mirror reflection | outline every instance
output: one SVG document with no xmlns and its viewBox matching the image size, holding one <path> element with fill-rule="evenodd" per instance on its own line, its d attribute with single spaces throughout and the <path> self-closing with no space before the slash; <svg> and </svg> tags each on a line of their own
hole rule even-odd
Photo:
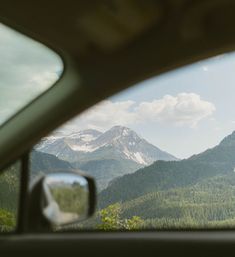
<svg viewBox="0 0 235 257">
<path fill-rule="evenodd" d="M 46 218 L 52 223 L 56 225 L 61 225 L 76 222 L 84 219 L 88 217 L 89 203 L 89 191 L 88 182 L 86 178 L 77 174 L 67 173 L 59 173 L 55 174 L 50 174 L 46 176 L 43 182 L 43 189 L 45 196 L 45 206 L 43 209 L 43 213 Z"/>
</svg>

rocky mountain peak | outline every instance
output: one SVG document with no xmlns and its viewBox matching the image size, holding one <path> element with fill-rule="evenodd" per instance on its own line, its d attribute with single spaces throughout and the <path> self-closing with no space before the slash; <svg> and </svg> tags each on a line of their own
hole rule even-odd
<svg viewBox="0 0 235 257">
<path fill-rule="evenodd" d="M 60 141 L 60 145 L 58 144 L 58 140 L 48 137 L 39 150 L 59 156 L 63 159 L 76 161 L 82 156 L 83 160 L 87 158 L 91 159 L 95 159 L 99 158 L 104 159 L 122 159 L 129 160 L 142 165 L 148 165 L 157 160 L 176 160 L 176 158 L 168 153 L 164 152 L 141 137 L 135 132 L 129 128 L 122 126 L 115 126 L 103 133 L 96 130 L 91 129 L 75 132 L 65 137 Z M 65 143 L 66 147 L 61 146 Z M 73 151 L 73 154 L 70 152 Z"/>
</svg>

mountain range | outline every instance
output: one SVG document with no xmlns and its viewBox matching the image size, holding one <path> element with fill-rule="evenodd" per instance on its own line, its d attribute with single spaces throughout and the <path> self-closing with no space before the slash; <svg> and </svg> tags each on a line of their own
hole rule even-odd
<svg viewBox="0 0 235 257">
<path fill-rule="evenodd" d="M 122 126 L 115 126 L 103 133 L 97 130 L 91 129 L 75 132 L 68 135 L 64 135 L 60 133 L 55 133 L 44 139 L 36 146 L 36 150 L 45 153 L 51 154 L 62 160 L 70 163 L 74 169 L 79 169 L 96 178 L 99 190 L 104 189 L 109 183 L 113 179 L 119 176 L 131 173 L 142 167 L 147 166 L 158 160 L 166 160 L 170 161 L 177 160 L 177 158 L 153 145 L 148 142 L 132 130 Z"/>
<path fill-rule="evenodd" d="M 103 160 L 107 155 L 107 148 L 113 151 L 112 155 L 113 159 L 118 158 L 130 160 L 142 165 L 148 165 L 157 160 L 175 160 L 178 159 L 168 153 L 161 150 L 148 142 L 132 130 L 128 128 L 120 126 L 115 126 L 103 133 L 96 130 L 91 129 L 75 132 L 68 135 L 59 134 L 57 133 L 43 139 L 39 145 L 35 148 L 40 151 L 52 154 L 61 159 L 71 162 L 80 161 L 90 159 L 97 159 L 97 155 L 103 154 Z"/>
</svg>

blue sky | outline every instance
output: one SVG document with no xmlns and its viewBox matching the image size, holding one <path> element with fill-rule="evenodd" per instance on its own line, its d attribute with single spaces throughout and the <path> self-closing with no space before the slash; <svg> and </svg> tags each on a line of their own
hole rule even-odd
<svg viewBox="0 0 235 257">
<path fill-rule="evenodd" d="M 155 123 L 137 124 L 130 126 L 148 140 L 163 149 L 181 158 L 185 158 L 193 154 L 198 153 L 219 143 L 221 139 L 232 132 L 235 128 L 235 53 L 234 53 L 219 56 L 206 60 L 197 63 L 157 77 L 148 80 L 138 84 L 135 88 L 132 88 L 112 98 L 112 101 L 118 101 L 133 100 L 139 103 L 143 101 L 151 101 L 155 99 L 160 99 L 167 94 L 174 96 L 180 93 L 194 93 L 199 95 L 201 99 L 212 103 L 215 107 L 215 111 L 211 114 L 201 120 L 194 126 L 182 125 L 178 126 L 174 124 L 157 122 Z"/>
<path fill-rule="evenodd" d="M 230 53 L 199 62 L 194 64 L 144 81 L 103 102 L 87 111 L 82 115 L 70 124 L 70 129 L 76 130 L 72 127 L 75 125 L 76 129 L 93 128 L 104 131 L 115 125 L 123 125 L 131 128 L 144 138 L 158 147 L 180 158 L 186 158 L 190 156 L 201 152 L 216 145 L 226 136 L 235 130 L 235 102 L 234 98 L 235 86 L 235 53 Z"/>
</svg>

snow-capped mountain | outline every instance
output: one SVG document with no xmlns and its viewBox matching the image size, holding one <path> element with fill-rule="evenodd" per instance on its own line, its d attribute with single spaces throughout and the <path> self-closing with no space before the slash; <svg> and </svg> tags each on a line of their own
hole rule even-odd
<svg viewBox="0 0 235 257">
<path fill-rule="evenodd" d="M 103 133 L 96 130 L 91 129 L 75 132 L 69 135 L 52 135 L 46 138 L 37 146 L 37 150 L 55 155 L 61 159 L 73 162 L 80 161 L 86 159 L 104 159 L 111 158 L 116 159 L 118 158 L 130 160 L 142 165 L 149 165 L 157 160 L 176 160 L 175 157 L 161 150 L 136 134 L 134 131 L 126 127 L 120 126 L 115 126 Z"/>
<path fill-rule="evenodd" d="M 120 126 L 116 126 L 103 133 L 96 130 L 90 129 L 72 133 L 68 135 L 61 133 L 55 133 L 45 138 L 36 146 L 36 150 L 54 155 L 60 159 L 70 162 L 75 169 L 79 169 L 96 178 L 98 189 L 101 190 L 108 186 L 111 180 L 123 175 L 133 173 L 138 169 L 151 164 L 152 163 L 157 160 L 176 160 L 175 157 L 161 150 L 136 134 L 134 131 L 128 128 Z"/>
<path fill-rule="evenodd" d="M 86 147 L 87 143 L 94 140 L 100 135 L 102 134 L 102 133 L 96 130 L 88 129 L 89 130 L 85 130 L 71 133 L 71 134 L 54 133 L 47 137 L 43 138 L 39 144 L 36 147 L 37 150 L 43 152 L 55 155 L 57 157 L 63 160 L 73 162 L 78 160 L 78 152 L 83 152 L 83 147 L 86 153 Z"/>
</svg>

